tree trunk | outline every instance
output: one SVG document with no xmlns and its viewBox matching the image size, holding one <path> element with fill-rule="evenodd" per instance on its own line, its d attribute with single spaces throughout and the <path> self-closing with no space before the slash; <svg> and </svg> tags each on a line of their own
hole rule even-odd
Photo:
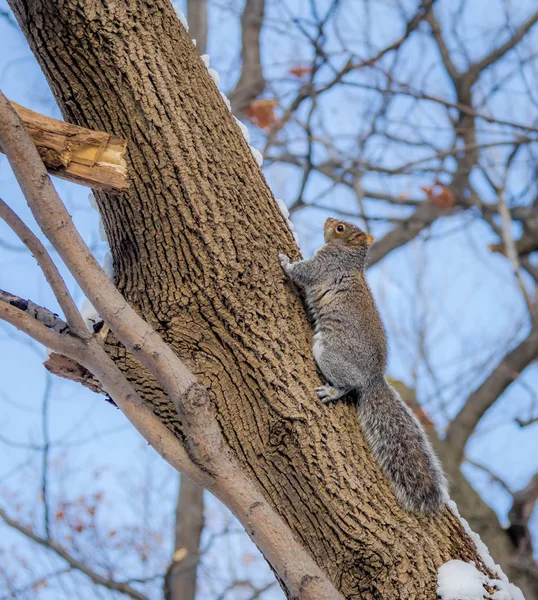
<svg viewBox="0 0 538 600">
<path fill-rule="evenodd" d="M 125 297 L 181 356 L 210 393 L 223 433 L 239 460 L 295 534 L 346 598 L 435 599 L 437 566 L 452 558 L 482 562 L 458 521 L 447 508 L 438 519 L 418 518 L 401 510 L 363 440 L 353 404 L 342 402 L 330 407 L 320 404 L 313 390 L 320 383 L 311 354 L 311 329 L 296 289 L 286 282 L 277 258 L 278 251 L 298 258 L 295 242 L 246 143 L 168 0 L 136 0 L 112 3 L 104 0 L 31 1 L 10 0 L 11 6 L 50 83 L 66 119 L 82 126 L 107 131 L 128 140 L 128 159 L 132 190 L 113 196 L 99 191 L 96 195 L 112 251 L 118 287 Z M 153 378 L 109 335 L 107 348 L 129 379 L 180 440 L 182 436 L 175 410 Z"/>
<path fill-rule="evenodd" d="M 197 577 L 197 570 L 200 559 L 200 543 L 204 520 L 204 504 L 203 499 L 204 489 L 181 474 L 180 485 L 176 509 L 175 538 L 173 559 L 165 578 L 165 600 L 195 600 Z"/>
</svg>

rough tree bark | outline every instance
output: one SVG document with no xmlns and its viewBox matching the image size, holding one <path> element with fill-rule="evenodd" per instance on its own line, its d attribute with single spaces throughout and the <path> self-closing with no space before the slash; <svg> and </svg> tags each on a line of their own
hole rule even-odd
<svg viewBox="0 0 538 600">
<path fill-rule="evenodd" d="M 319 403 L 312 389 L 319 383 L 310 349 L 312 332 L 296 290 L 286 283 L 277 259 L 279 250 L 298 258 L 295 243 L 247 146 L 168 0 L 134 0 L 128 3 L 110 3 L 105 0 L 32 1 L 10 0 L 11 6 L 48 79 L 65 117 L 78 125 L 109 131 L 128 140 L 131 190 L 113 197 L 98 191 L 96 195 L 113 255 L 118 287 L 134 308 L 153 326 L 188 365 L 209 392 L 225 438 L 242 465 L 301 542 L 346 598 L 434 599 L 437 567 L 450 558 L 481 562 L 471 541 L 448 509 L 437 519 L 416 518 L 400 509 L 363 441 L 353 406 L 345 401 L 329 408 Z M 153 405 L 155 413 L 182 439 L 176 411 L 152 376 L 109 335 L 107 350 L 142 397 Z"/>
</svg>

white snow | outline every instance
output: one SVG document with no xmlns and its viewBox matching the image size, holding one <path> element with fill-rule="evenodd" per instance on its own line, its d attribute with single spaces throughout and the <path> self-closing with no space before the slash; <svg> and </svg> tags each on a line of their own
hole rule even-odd
<svg viewBox="0 0 538 600">
<path fill-rule="evenodd" d="M 279 207 L 281 212 L 285 218 L 288 218 L 289 216 L 289 211 L 286 205 L 282 199 L 276 199 L 276 201 Z"/>
<path fill-rule="evenodd" d="M 172 5 L 177 16 L 180 21 L 188 33 L 189 29 L 189 28 L 187 20 L 184 14 L 181 10 L 177 2 L 172 2 Z"/>
<path fill-rule="evenodd" d="M 192 41 L 193 45 L 196 46 L 196 39 L 193 38 Z"/>
<path fill-rule="evenodd" d="M 110 279 L 113 280 L 114 278 L 114 274 L 113 261 L 112 256 L 110 252 L 107 252 L 104 257 L 103 264 L 103 269 Z"/>
<path fill-rule="evenodd" d="M 99 236 L 101 240 L 108 243 L 108 239 L 105 231 L 102 219 L 100 219 L 99 222 Z"/>
<path fill-rule="evenodd" d="M 250 144 L 250 133 L 247 126 L 241 121 L 234 116 L 234 119 L 241 130 L 241 133 L 242 131 L 244 137 L 248 144 Z"/>
<path fill-rule="evenodd" d="M 438 570 L 438 583 L 437 594 L 444 600 L 482 600 L 485 593 L 484 586 L 488 578 L 483 574 L 477 570 L 473 564 L 457 560 L 451 560 L 441 566 Z"/>
<path fill-rule="evenodd" d="M 252 146 L 250 146 L 252 153 L 253 154 L 257 164 L 260 168 L 263 164 L 263 156 L 261 152 L 257 149 Z"/>
<path fill-rule="evenodd" d="M 293 235 L 296 242 L 299 247 L 299 237 L 297 233 L 298 232 L 293 232 Z"/>
<path fill-rule="evenodd" d="M 218 72 L 213 68 L 208 68 L 208 71 L 210 75 L 217 87 L 220 85 L 220 77 Z"/>
<path fill-rule="evenodd" d="M 85 299 L 81 311 L 81 315 L 88 329 L 93 333 L 94 329 L 94 325 L 102 320 L 96 310 L 88 299 Z"/>
<path fill-rule="evenodd" d="M 499 579 L 491 579 L 479 571 L 472 562 L 468 563 L 458 560 L 451 560 L 441 566 L 438 570 L 438 582 L 437 595 L 443 600 L 482 600 L 486 598 L 493 600 L 525 600 L 520 590 L 514 585 Z M 490 596 L 484 586 L 485 585 L 494 588 L 495 592 Z"/>
<path fill-rule="evenodd" d="M 489 569 L 497 574 L 502 581 L 508 582 L 508 578 L 504 573 L 500 565 L 496 564 L 490 554 L 488 549 L 481 539 L 479 535 L 472 531 L 468 523 L 460 514 L 456 504 L 453 500 L 449 500 L 447 504 L 454 514 L 461 522 L 468 536 L 472 539 L 483 562 Z"/>
<path fill-rule="evenodd" d="M 291 232 L 292 231 L 293 233 L 294 229 L 294 226 L 291 220 L 287 218 L 286 217 L 286 222 Z"/>
<path fill-rule="evenodd" d="M 228 109 L 231 111 L 231 105 L 229 100 L 227 96 L 221 91 L 220 93 L 222 98 L 224 101 Z"/>
<path fill-rule="evenodd" d="M 210 58 L 209 54 L 205 54 L 201 55 L 201 58 L 207 68 L 209 69 L 210 63 Z"/>
</svg>

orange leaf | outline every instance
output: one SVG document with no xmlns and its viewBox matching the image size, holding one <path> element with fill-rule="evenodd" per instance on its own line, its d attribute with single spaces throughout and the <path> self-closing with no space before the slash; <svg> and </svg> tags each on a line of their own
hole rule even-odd
<svg viewBox="0 0 538 600">
<path fill-rule="evenodd" d="M 49 585 L 45 579 L 42 579 L 34 583 L 33 587 L 33 591 L 36 592 L 40 591 L 38 590 L 40 589 L 49 587 Z"/>
<path fill-rule="evenodd" d="M 427 197 L 429 202 L 443 209 L 448 209 L 453 207 L 456 203 L 456 198 L 453 192 L 445 185 L 436 181 L 432 187 L 421 187 Z"/>
<path fill-rule="evenodd" d="M 262 129 L 267 130 L 271 128 L 277 121 L 274 111 L 274 107 L 278 105 L 278 101 L 275 99 L 259 99 L 261 100 L 256 100 L 248 107 L 244 110 L 244 114 L 250 119 L 250 121 Z"/>
<path fill-rule="evenodd" d="M 297 67 L 290 68 L 288 72 L 293 75 L 299 78 L 301 78 L 305 75 L 311 73 L 312 70 L 311 67 L 299 66 L 295 66 Z"/>
</svg>

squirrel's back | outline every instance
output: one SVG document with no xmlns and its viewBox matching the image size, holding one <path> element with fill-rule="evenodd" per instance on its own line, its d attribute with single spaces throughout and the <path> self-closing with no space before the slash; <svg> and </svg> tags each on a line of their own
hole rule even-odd
<svg viewBox="0 0 538 600">
<path fill-rule="evenodd" d="M 363 390 L 358 403 L 358 414 L 364 435 L 379 465 L 388 477 L 396 497 L 403 507 L 412 512 L 418 512 L 428 515 L 433 515 L 439 512 L 448 499 L 447 483 L 440 463 L 422 427 L 410 409 L 383 377 L 372 379 L 368 388 Z"/>
</svg>

